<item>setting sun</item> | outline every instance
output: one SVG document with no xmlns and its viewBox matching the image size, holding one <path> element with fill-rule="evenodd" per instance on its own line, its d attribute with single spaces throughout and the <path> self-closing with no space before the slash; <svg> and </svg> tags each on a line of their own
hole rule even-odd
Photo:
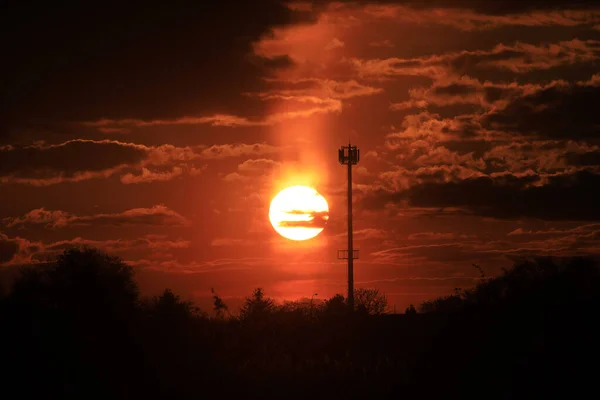
<svg viewBox="0 0 600 400">
<path fill-rule="evenodd" d="M 274 229 L 282 236 L 291 240 L 300 241 L 313 238 L 319 234 L 323 229 L 329 217 L 329 210 L 327 202 L 316 190 L 305 186 L 292 186 L 283 190 L 276 195 L 271 202 L 269 213 L 269 219 Z"/>
</svg>

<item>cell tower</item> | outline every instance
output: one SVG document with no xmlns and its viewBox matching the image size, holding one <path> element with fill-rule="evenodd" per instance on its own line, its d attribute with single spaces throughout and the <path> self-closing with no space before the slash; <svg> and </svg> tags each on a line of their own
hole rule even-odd
<svg viewBox="0 0 600 400">
<path fill-rule="evenodd" d="M 338 151 L 339 162 L 343 165 L 348 165 L 348 217 L 348 234 L 347 232 L 348 245 L 347 250 L 338 250 L 338 259 L 348 259 L 348 268 L 347 272 L 348 278 L 348 286 L 347 301 L 349 309 L 352 311 L 354 310 L 354 292 L 353 263 L 354 259 L 358 259 L 359 252 L 353 248 L 352 212 L 352 165 L 358 164 L 359 158 L 359 151 L 357 147 L 350 144 L 347 146 L 342 146 Z"/>
</svg>

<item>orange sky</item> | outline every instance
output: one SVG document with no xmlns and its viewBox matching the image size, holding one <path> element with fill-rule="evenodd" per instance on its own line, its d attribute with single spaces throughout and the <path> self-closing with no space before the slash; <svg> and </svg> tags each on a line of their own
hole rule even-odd
<svg viewBox="0 0 600 400">
<path fill-rule="evenodd" d="M 28 44 L 8 48 L 14 62 L 10 75 L 10 100 L 0 134 L 0 269 L 50 259 L 58 252 L 75 245 L 92 245 L 122 257 L 134 266 L 144 293 L 155 293 L 167 286 L 207 307 L 211 287 L 234 305 L 257 286 L 279 300 L 313 296 L 323 298 L 345 292 L 346 264 L 336 259 L 337 250 L 346 248 L 345 168 L 338 163 L 336 150 L 350 140 L 361 148 L 361 162 L 354 168 L 355 236 L 360 255 L 355 267 L 356 286 L 380 288 L 398 309 L 477 283 L 476 263 L 492 276 L 518 256 L 598 254 L 600 158 L 599 119 L 592 106 L 599 101 L 600 9 L 586 6 L 552 8 L 446 1 L 415 5 L 409 2 L 296 4 L 286 7 L 275 1 L 234 10 L 215 7 L 214 15 L 201 8 L 169 14 L 153 10 L 122 15 L 141 19 L 140 35 L 131 35 L 126 18 L 106 27 L 102 14 L 78 25 L 76 10 L 12 27 Z M 280 189 L 293 185 L 310 185 L 329 201 L 330 218 L 324 232 L 308 242 L 291 242 L 274 233 L 268 218 L 269 201 Z"/>
</svg>

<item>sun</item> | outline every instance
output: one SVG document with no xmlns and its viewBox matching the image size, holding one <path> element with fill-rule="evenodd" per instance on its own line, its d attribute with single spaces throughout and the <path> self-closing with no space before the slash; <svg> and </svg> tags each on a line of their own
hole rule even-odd
<svg viewBox="0 0 600 400">
<path fill-rule="evenodd" d="M 315 189 L 305 186 L 291 186 L 279 192 L 272 200 L 269 211 L 269 218 L 272 225 L 277 232 L 282 236 L 290 240 L 301 241 L 313 238 L 322 232 L 329 218 L 329 211 L 328 204 L 324 197 L 318 193 Z"/>
</svg>

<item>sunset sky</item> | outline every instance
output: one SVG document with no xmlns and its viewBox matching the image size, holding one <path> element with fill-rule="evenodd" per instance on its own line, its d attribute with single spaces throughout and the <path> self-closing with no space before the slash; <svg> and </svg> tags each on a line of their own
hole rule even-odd
<svg viewBox="0 0 600 400">
<path fill-rule="evenodd" d="M 51 2 L 36 8 L 19 3 L 0 13 L 3 25 L 0 124 L 0 271 L 14 270 L 14 266 L 45 261 L 71 246 L 87 245 L 101 248 L 131 263 L 144 294 L 155 294 L 167 287 L 207 308 L 212 286 L 231 305 L 259 286 L 278 301 L 346 292 L 346 265 L 337 258 L 337 250 L 346 248 L 346 168 L 338 163 L 337 149 L 350 141 L 361 149 L 361 161 L 354 169 L 354 213 L 355 247 L 361 250 L 355 266 L 355 286 L 379 288 L 402 312 L 406 306 L 474 285 L 481 276 L 474 263 L 492 276 L 521 256 L 600 254 L 600 6 L 584 1 L 469 1 L 465 0 L 284 3 L 272 0 L 245 2 L 195 2 L 192 7 L 123 5 L 120 1 L 62 7 Z M 304 242 L 291 242 L 273 231 L 268 215 L 270 201 L 279 190 L 292 185 L 311 185 L 329 201 L 329 221 L 320 236 Z"/>
</svg>

